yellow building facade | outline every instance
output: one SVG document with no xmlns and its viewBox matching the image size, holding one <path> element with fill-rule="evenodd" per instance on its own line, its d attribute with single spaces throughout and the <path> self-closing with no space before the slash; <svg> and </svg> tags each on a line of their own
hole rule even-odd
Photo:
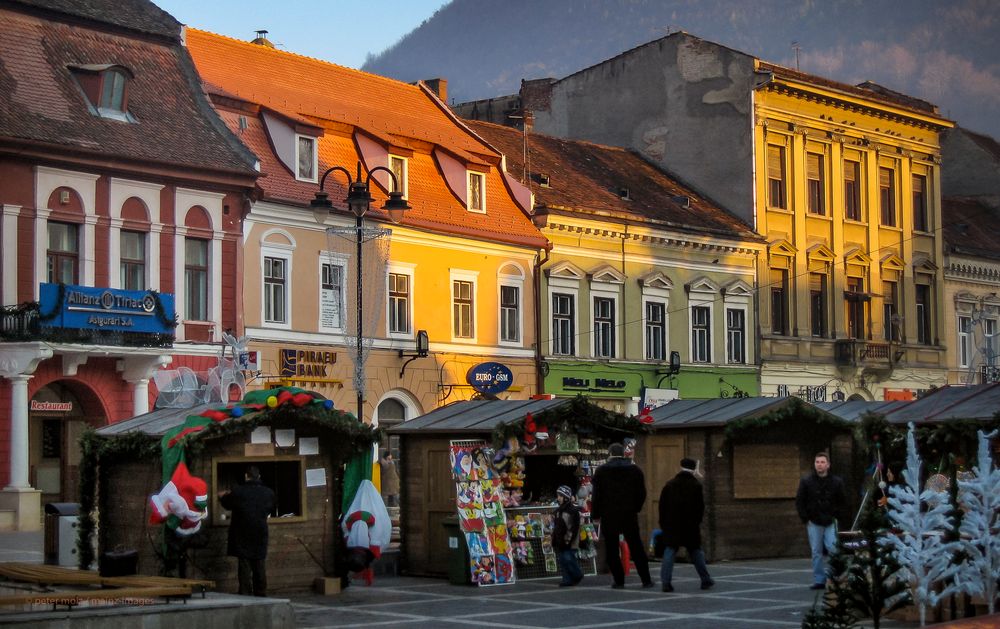
<svg viewBox="0 0 1000 629">
<path fill-rule="evenodd" d="M 929 105 L 891 93 L 840 85 L 758 61 L 757 71 L 769 79 L 754 92 L 754 178 L 757 230 L 768 242 L 768 252 L 759 265 L 761 321 L 762 394 L 798 394 L 811 399 L 898 399 L 946 383 L 943 249 L 941 229 L 940 132 L 952 125 Z"/>
</svg>

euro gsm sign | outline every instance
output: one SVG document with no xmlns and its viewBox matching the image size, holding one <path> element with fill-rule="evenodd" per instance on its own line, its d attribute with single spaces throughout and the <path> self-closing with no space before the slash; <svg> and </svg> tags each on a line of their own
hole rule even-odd
<svg viewBox="0 0 1000 629">
<path fill-rule="evenodd" d="M 475 365 L 468 370 L 466 378 L 467 382 L 478 392 L 495 395 L 507 390 L 513 384 L 513 375 L 510 369 L 501 363 L 493 362 L 486 362 Z"/>
</svg>

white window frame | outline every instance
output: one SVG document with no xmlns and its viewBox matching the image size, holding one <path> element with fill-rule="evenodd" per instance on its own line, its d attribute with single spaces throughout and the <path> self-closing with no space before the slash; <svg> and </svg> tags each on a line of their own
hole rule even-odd
<svg viewBox="0 0 1000 629">
<path fill-rule="evenodd" d="M 958 363 L 959 368 L 968 368 L 972 360 L 972 349 L 973 338 L 972 317 L 968 315 L 960 315 L 957 318 L 957 342 L 956 346 Z"/>
<path fill-rule="evenodd" d="M 498 345 L 512 347 L 522 347 L 524 343 L 524 303 L 525 299 L 524 284 L 525 273 L 518 265 L 511 263 L 503 266 L 498 274 L 497 301 L 498 322 L 497 331 Z M 518 300 L 516 317 L 518 332 L 516 340 L 504 340 L 503 335 L 503 310 L 502 291 L 505 286 L 516 289 L 518 293 Z"/>
<path fill-rule="evenodd" d="M 724 331 L 725 337 L 725 356 L 726 364 L 737 365 L 746 365 L 753 364 L 755 358 L 750 355 L 751 303 L 753 292 L 752 286 L 743 280 L 736 280 L 723 287 L 723 307 L 725 311 Z M 728 310 L 742 310 L 744 327 L 743 332 L 743 341 L 742 354 L 744 359 L 742 363 L 730 362 L 730 345 L 728 319 Z"/>
<path fill-rule="evenodd" d="M 550 310 L 549 327 L 549 356 L 570 357 L 579 355 L 579 345 L 576 339 L 579 335 L 579 288 L 550 288 L 548 305 Z M 572 305 L 571 334 L 571 353 L 557 353 L 554 351 L 556 338 L 554 322 L 553 301 L 556 294 L 568 296 L 571 300 Z"/>
<path fill-rule="evenodd" d="M 479 328 L 477 321 L 479 306 L 477 297 L 478 293 L 478 271 L 450 269 L 448 289 L 450 308 L 450 325 L 449 332 L 453 343 L 473 344 L 478 342 L 478 334 Z M 471 297 L 472 305 L 472 333 L 471 337 L 461 337 L 455 336 L 455 315 L 454 284 L 459 281 L 472 283 Z"/>
<path fill-rule="evenodd" d="M 486 189 L 486 173 L 477 171 L 469 170 L 466 177 L 466 209 L 470 212 L 485 214 L 487 210 Z M 481 207 L 477 209 L 472 207 L 472 189 L 471 182 L 473 177 L 479 177 L 481 182 L 480 191 L 481 191 L 480 200 Z"/>
<path fill-rule="evenodd" d="M 389 170 L 394 172 L 392 166 L 394 160 L 401 160 L 402 164 L 402 170 L 398 183 L 404 199 L 408 198 L 408 158 L 396 155 L 390 153 L 388 157 L 388 164 Z M 390 182 L 392 179 L 390 176 Z"/>
<path fill-rule="evenodd" d="M 142 274 L 144 287 L 139 290 L 149 290 L 150 286 L 149 282 L 150 252 L 150 233 L 146 231 L 120 228 L 117 234 L 119 242 L 119 253 L 118 260 L 119 274 L 118 279 L 120 288 L 125 289 L 125 282 L 122 281 L 122 275 L 126 261 L 121 254 L 121 245 L 122 235 L 128 233 L 137 234 L 141 234 L 142 238 L 143 272 Z"/>
<path fill-rule="evenodd" d="M 414 304 L 415 300 L 415 271 L 416 265 L 398 262 L 391 262 L 388 266 L 386 277 L 386 297 L 385 301 L 386 313 L 385 324 L 387 337 L 392 339 L 411 340 L 415 338 Z M 388 286 L 389 274 L 407 275 L 408 281 L 409 294 L 407 308 L 407 318 L 409 325 L 409 332 L 392 332 L 389 327 L 390 316 L 389 311 L 391 305 Z M 452 291 L 450 283 L 447 290 Z"/>
<path fill-rule="evenodd" d="M 346 303 L 347 281 L 348 259 L 346 254 L 325 251 L 320 254 L 317 266 L 318 277 L 317 310 L 317 330 L 322 332 L 346 334 Z M 323 283 L 323 265 L 337 266 L 342 269 L 342 291 L 340 297 L 340 326 L 328 326 L 323 323 L 322 303 Z"/>
<path fill-rule="evenodd" d="M 713 364 L 714 345 L 713 340 L 714 309 L 711 303 L 699 302 L 689 304 L 689 344 L 690 362 L 693 364 Z M 707 360 L 697 360 L 695 350 L 693 316 L 693 310 L 696 308 L 703 308 L 708 310 L 708 324 L 707 331 L 708 351 Z"/>
<path fill-rule="evenodd" d="M 292 329 L 292 314 L 294 307 L 292 300 L 291 280 L 293 276 L 293 254 L 295 249 L 294 245 L 270 242 L 261 243 L 260 256 L 260 267 L 261 271 L 260 282 L 260 321 L 262 327 L 281 329 Z M 286 275 L 284 287 L 286 320 L 282 322 L 266 320 L 266 287 L 264 275 L 265 258 L 279 258 L 285 260 L 285 271 Z"/>
<path fill-rule="evenodd" d="M 295 146 L 294 175 L 296 180 L 313 183 L 317 183 L 319 178 L 318 175 L 318 138 L 309 135 L 299 134 L 295 134 L 294 139 Z M 300 139 L 307 139 L 311 141 L 312 145 L 312 166 L 313 176 L 310 178 L 302 177 L 299 172 L 300 156 Z"/>
<path fill-rule="evenodd" d="M 619 320 L 619 315 L 618 311 L 619 301 L 617 294 L 613 294 L 605 291 L 596 291 L 592 290 L 590 295 L 591 299 L 590 305 L 591 321 L 590 327 L 592 339 L 591 340 L 591 353 L 592 357 L 600 359 L 617 359 L 620 345 L 618 341 Z M 597 322 L 596 311 L 596 301 L 600 299 L 611 301 L 611 328 L 610 333 L 611 337 L 612 351 L 609 356 L 598 355 L 598 336 L 596 326 Z"/>
<path fill-rule="evenodd" d="M 744 307 L 727 304 L 725 305 L 726 317 L 726 363 L 732 365 L 744 365 L 748 363 L 747 348 L 748 309 Z M 742 346 L 740 349 L 743 359 L 742 361 L 732 361 L 733 347 L 730 333 L 731 329 L 729 325 L 729 311 L 742 312 L 743 327 L 741 332 L 742 336 Z"/>
<path fill-rule="evenodd" d="M 982 318 L 983 323 L 984 347 L 984 363 L 991 367 L 995 366 L 996 360 L 996 350 L 998 326 L 998 320 L 994 318 Z"/>
<path fill-rule="evenodd" d="M 642 302 L 643 356 L 645 360 L 654 360 L 665 361 L 669 359 L 670 352 L 669 317 L 669 308 L 667 300 L 653 297 L 645 297 Z M 655 304 L 663 307 L 663 318 L 662 322 L 663 330 L 663 358 L 650 358 L 650 340 L 648 332 L 647 308 L 648 304 Z"/>
</svg>

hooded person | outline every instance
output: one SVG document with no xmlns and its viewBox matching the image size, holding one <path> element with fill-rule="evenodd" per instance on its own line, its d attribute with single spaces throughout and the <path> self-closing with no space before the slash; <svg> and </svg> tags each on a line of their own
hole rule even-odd
<svg viewBox="0 0 1000 629">
<path fill-rule="evenodd" d="M 659 522 L 665 547 L 662 555 L 661 572 L 662 592 L 673 592 L 672 579 L 675 554 L 680 547 L 684 546 L 701 580 L 701 589 L 707 589 L 713 586 L 714 582 L 708 573 L 702 548 L 700 527 L 704 514 L 704 504 L 703 489 L 698 477 L 698 462 L 689 458 L 683 458 L 680 463 L 680 470 L 676 476 L 664 485 L 659 498 Z"/>
<path fill-rule="evenodd" d="M 600 521 L 601 535 L 604 539 L 607 565 L 613 577 L 613 588 L 624 588 L 625 572 L 619 546 L 619 536 L 623 537 L 642 582 L 642 587 L 647 588 L 654 585 L 649 573 L 648 560 L 639 530 L 638 515 L 644 504 L 646 497 L 645 481 L 643 471 L 629 459 L 625 458 L 625 448 L 621 443 L 615 443 L 608 448 L 609 460 L 597 469 L 592 479 L 593 494 L 591 508 L 592 519 Z"/>
</svg>

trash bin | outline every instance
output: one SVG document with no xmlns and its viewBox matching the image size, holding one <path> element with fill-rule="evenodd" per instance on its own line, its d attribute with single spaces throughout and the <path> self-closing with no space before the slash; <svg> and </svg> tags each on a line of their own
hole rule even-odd
<svg viewBox="0 0 1000 629">
<path fill-rule="evenodd" d="M 447 538 L 448 574 L 449 583 L 456 585 L 466 585 L 471 583 L 470 557 L 465 537 L 460 528 L 458 516 L 450 516 L 442 519 L 441 523 L 445 530 Z"/>
<path fill-rule="evenodd" d="M 45 516 L 44 560 L 46 564 L 72 567 L 78 564 L 77 538 L 79 507 L 79 503 L 47 503 L 44 508 Z"/>
</svg>

